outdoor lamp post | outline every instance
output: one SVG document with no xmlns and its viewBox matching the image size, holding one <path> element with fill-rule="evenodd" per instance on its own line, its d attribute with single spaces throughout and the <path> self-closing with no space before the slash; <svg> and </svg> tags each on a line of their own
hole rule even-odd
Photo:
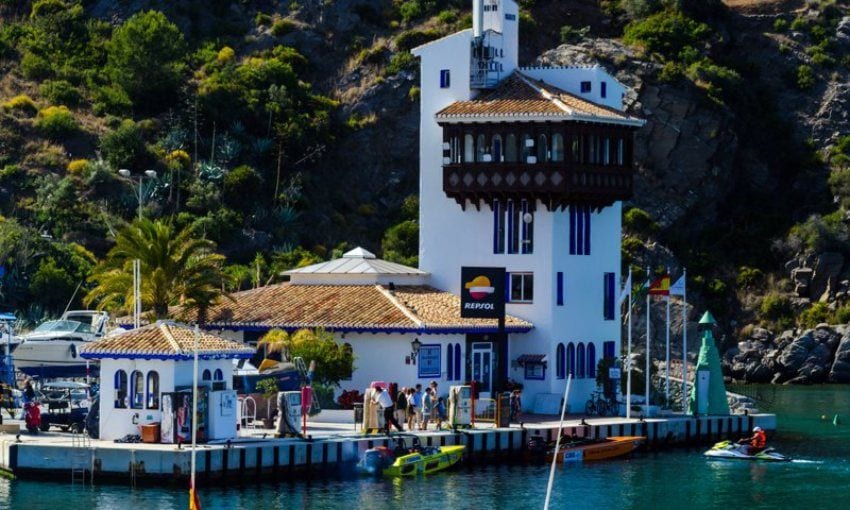
<svg viewBox="0 0 850 510">
<path fill-rule="evenodd" d="M 420 350 L 422 344 L 421 343 L 418 339 L 419 338 L 415 338 L 411 343 L 411 359 L 413 364 L 416 364 L 416 359 Z"/>
<path fill-rule="evenodd" d="M 136 195 L 138 200 L 138 217 L 140 221 L 143 217 L 142 212 L 143 210 L 144 190 L 143 186 L 145 177 L 152 181 L 158 176 L 155 170 L 146 170 L 143 175 L 138 176 L 138 188 L 134 186 L 135 182 L 129 169 L 118 169 L 118 174 L 129 182 L 131 187 Z M 134 328 L 139 328 L 140 324 L 141 306 L 141 273 L 140 260 L 136 258 L 133 262 L 133 301 L 134 307 L 133 311 L 134 323 Z"/>
</svg>

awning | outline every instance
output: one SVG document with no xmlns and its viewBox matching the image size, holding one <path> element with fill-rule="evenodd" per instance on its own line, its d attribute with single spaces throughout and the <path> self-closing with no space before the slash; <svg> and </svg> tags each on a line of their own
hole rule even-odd
<svg viewBox="0 0 850 510">
<path fill-rule="evenodd" d="M 546 362 L 546 355 L 542 354 L 523 354 L 518 357 L 516 361 L 519 365 L 534 364 L 542 364 Z"/>
</svg>

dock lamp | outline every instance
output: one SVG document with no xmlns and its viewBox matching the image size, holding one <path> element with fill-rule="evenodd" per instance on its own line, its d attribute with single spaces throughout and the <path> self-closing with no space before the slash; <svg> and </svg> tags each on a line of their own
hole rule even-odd
<svg viewBox="0 0 850 510">
<path fill-rule="evenodd" d="M 411 343 L 411 356 L 412 364 L 416 364 L 416 359 L 420 351 L 422 343 L 416 337 Z"/>
<path fill-rule="evenodd" d="M 143 175 L 138 176 L 138 188 L 135 187 L 135 182 L 129 169 L 123 168 L 118 170 L 118 174 L 129 182 L 131 187 L 137 196 L 138 202 L 138 217 L 140 221 L 143 216 L 144 186 L 144 179 L 155 180 L 157 176 L 156 170 L 146 170 Z M 133 304 L 134 302 L 133 320 L 134 328 L 139 328 L 142 309 L 141 298 L 141 262 L 138 258 L 133 261 Z"/>
</svg>

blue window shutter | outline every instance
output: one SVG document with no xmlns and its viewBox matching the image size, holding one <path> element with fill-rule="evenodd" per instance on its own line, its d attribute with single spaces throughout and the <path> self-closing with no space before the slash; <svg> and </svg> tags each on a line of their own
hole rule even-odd
<svg viewBox="0 0 850 510">
<path fill-rule="evenodd" d="M 559 306 L 563 306 L 563 272 L 557 272 L 556 281 L 556 304 Z"/>
<path fill-rule="evenodd" d="M 583 343 L 579 342 L 576 349 L 576 378 L 585 378 L 585 348 Z"/>
<path fill-rule="evenodd" d="M 600 85 L 600 94 L 602 98 L 606 98 L 607 96 L 607 82 L 602 81 Z"/>
<path fill-rule="evenodd" d="M 443 88 L 450 88 L 450 70 L 446 69 L 440 71 L 440 87 Z"/>
<path fill-rule="evenodd" d="M 505 302 L 507 303 L 511 301 L 511 275 L 508 271 L 505 274 L 505 282 L 504 286 L 505 292 Z"/>
<path fill-rule="evenodd" d="M 494 216 L 493 217 L 493 254 L 502 253 L 500 246 L 500 239 L 502 215 L 499 201 L 494 201 L 492 207 Z"/>
<path fill-rule="evenodd" d="M 454 375 L 454 379 L 459 381 L 462 380 L 461 369 L 461 350 L 460 343 L 456 343 L 454 348 L 455 350 L 454 368 L 455 372 Z"/>
<path fill-rule="evenodd" d="M 615 342 L 611 341 L 606 341 L 603 345 L 603 356 L 606 358 L 615 358 Z"/>
<path fill-rule="evenodd" d="M 446 350 L 447 360 L 446 358 L 447 376 L 447 380 L 453 380 L 453 370 L 454 366 L 453 359 L 454 351 L 452 343 L 449 343 Z"/>
<path fill-rule="evenodd" d="M 576 254 L 576 206 L 570 206 L 569 220 L 570 224 L 570 233 L 569 231 L 570 241 L 569 252 L 572 256 Z"/>
<path fill-rule="evenodd" d="M 513 234 L 515 226 L 514 225 L 514 209 L 515 205 L 512 200 L 508 200 L 507 205 L 507 226 L 508 240 L 507 253 L 516 253 L 515 241 L 515 237 Z"/>
<path fill-rule="evenodd" d="M 590 249 L 591 227 L 591 215 L 589 206 L 585 206 L 584 215 L 584 244 L 583 255 L 590 255 Z"/>
<path fill-rule="evenodd" d="M 577 212 L 576 229 L 576 242 L 577 246 L 576 253 L 579 255 L 585 255 L 584 248 L 585 245 L 584 240 L 584 207 L 580 207 Z"/>
<path fill-rule="evenodd" d="M 593 342 L 588 342 L 587 347 L 587 376 L 590 378 L 596 378 L 596 361 L 595 346 Z"/>
</svg>

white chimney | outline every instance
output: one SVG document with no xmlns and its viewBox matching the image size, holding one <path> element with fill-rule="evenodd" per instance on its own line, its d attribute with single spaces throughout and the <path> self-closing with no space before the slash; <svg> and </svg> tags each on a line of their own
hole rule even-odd
<svg viewBox="0 0 850 510">
<path fill-rule="evenodd" d="M 473 0 L 473 36 L 478 37 L 482 36 L 483 32 L 484 18 L 484 7 L 483 9 L 484 0 Z"/>
</svg>

